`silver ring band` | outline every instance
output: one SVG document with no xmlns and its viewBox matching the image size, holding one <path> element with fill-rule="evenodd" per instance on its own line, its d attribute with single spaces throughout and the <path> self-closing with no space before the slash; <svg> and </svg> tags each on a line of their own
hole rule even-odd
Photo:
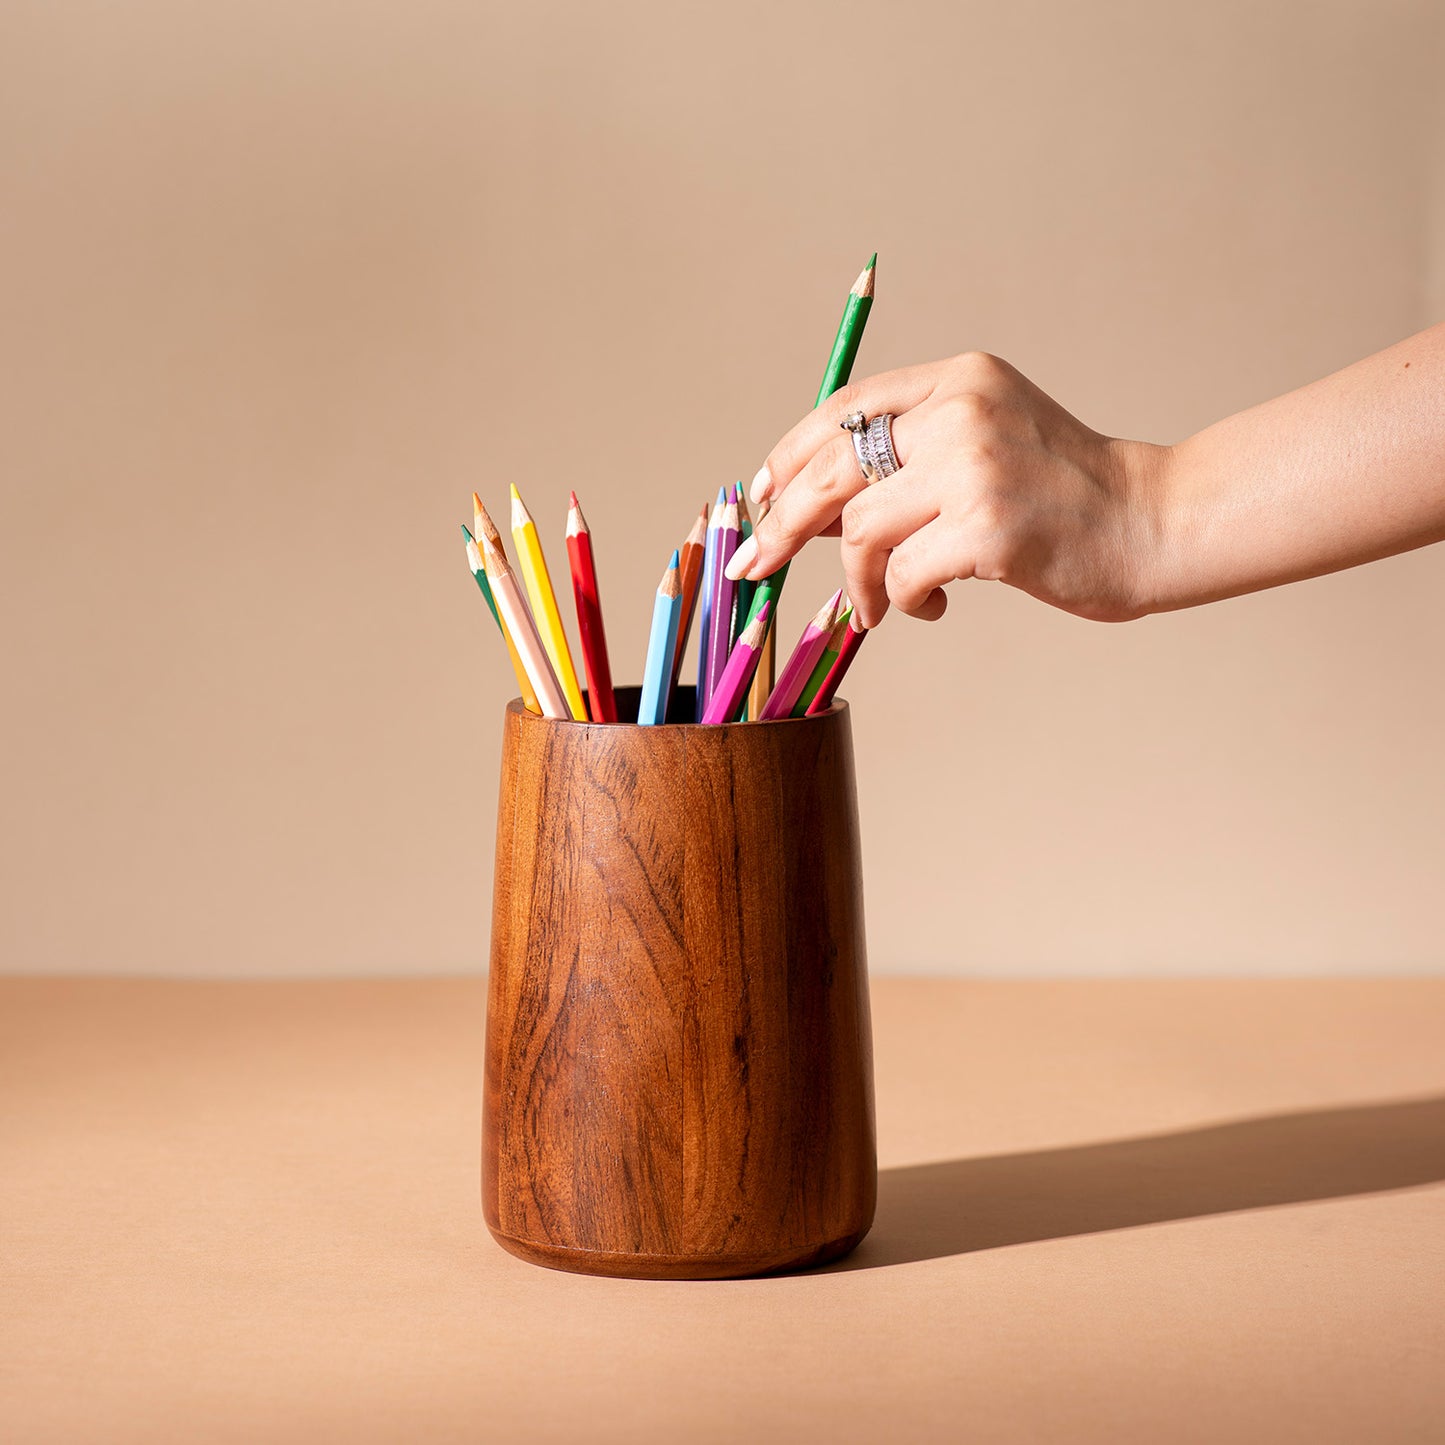
<svg viewBox="0 0 1445 1445">
<path fill-rule="evenodd" d="M 900 467 L 893 444 L 891 433 L 893 414 L 883 413 L 870 421 L 859 411 L 850 414 L 840 425 L 851 433 L 854 448 L 865 482 L 870 483 L 892 476 Z"/>
</svg>

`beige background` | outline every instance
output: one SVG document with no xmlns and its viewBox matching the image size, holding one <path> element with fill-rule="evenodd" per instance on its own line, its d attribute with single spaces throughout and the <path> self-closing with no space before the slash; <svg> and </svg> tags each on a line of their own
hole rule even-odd
<svg viewBox="0 0 1445 1445">
<path fill-rule="evenodd" d="M 0 440 L 5 490 L 0 565 L 6 626 L 0 960 L 10 970 L 260 974 L 475 970 L 484 956 L 499 725 L 510 676 L 459 552 L 468 493 L 522 485 L 560 563 L 565 490 L 579 488 L 597 537 L 617 674 L 636 677 L 655 576 L 705 495 L 742 475 L 811 400 L 845 289 L 870 249 L 880 250 L 879 297 L 859 365 L 869 371 L 977 346 L 1001 352 L 1098 428 L 1166 441 L 1416 330 L 1445 311 L 1438 32 L 1429 4 L 1024 4 L 495 6 L 262 0 L 248 6 L 12 0 L 0 10 Z M 1071 619 L 997 587 L 969 586 L 937 628 L 893 620 L 868 646 L 853 678 L 873 962 L 880 972 L 1418 972 L 1439 969 L 1445 557 L 1436 549 L 1280 592 L 1111 630 Z M 820 542 L 795 572 L 789 628 L 836 583 L 833 546 Z"/>
</svg>

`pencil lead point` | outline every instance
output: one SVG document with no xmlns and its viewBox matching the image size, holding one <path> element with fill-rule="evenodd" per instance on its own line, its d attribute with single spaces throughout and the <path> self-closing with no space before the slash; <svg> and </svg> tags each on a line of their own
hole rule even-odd
<svg viewBox="0 0 1445 1445">
<path fill-rule="evenodd" d="M 465 539 L 469 542 L 474 542 L 474 538 L 472 533 L 465 523 L 463 523 L 461 528 L 464 534 Z"/>
<path fill-rule="evenodd" d="M 727 499 L 726 487 L 720 486 L 718 490 L 715 505 L 720 506 L 725 506 Z"/>
<path fill-rule="evenodd" d="M 575 490 L 569 490 L 570 506 L 573 508 L 579 508 L 580 505 Z"/>
</svg>

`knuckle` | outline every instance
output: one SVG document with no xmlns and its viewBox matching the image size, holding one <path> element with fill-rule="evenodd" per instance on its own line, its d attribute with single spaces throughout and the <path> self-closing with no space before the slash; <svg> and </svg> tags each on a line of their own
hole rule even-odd
<svg viewBox="0 0 1445 1445">
<path fill-rule="evenodd" d="M 989 422 L 995 411 L 994 402 L 977 389 L 967 388 L 954 393 L 946 399 L 945 408 L 951 422 L 958 431 L 965 434 L 975 434 Z"/>
<path fill-rule="evenodd" d="M 983 385 L 996 382 L 1004 376 L 1005 364 L 998 356 L 982 351 L 975 350 L 961 354 L 956 361 L 959 372 L 977 385 Z"/>
<path fill-rule="evenodd" d="M 895 551 L 890 559 L 886 574 L 887 589 L 890 596 L 901 606 L 904 600 L 910 593 L 917 575 L 917 568 L 907 552 Z"/>
<path fill-rule="evenodd" d="M 861 549 L 867 546 L 873 533 L 873 522 L 868 509 L 855 499 L 843 508 L 841 520 L 842 524 L 842 538 L 845 545 L 855 548 Z"/>
</svg>

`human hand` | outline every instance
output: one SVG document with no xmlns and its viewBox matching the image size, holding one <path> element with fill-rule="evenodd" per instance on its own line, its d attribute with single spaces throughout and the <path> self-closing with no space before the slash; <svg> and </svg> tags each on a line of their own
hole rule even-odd
<svg viewBox="0 0 1445 1445">
<path fill-rule="evenodd" d="M 946 609 L 945 583 L 970 578 L 1002 581 L 1078 616 L 1105 621 L 1129 620 L 1151 610 L 1151 560 L 1159 550 L 1161 482 L 1170 449 L 1104 437 L 1084 426 L 1007 363 L 983 353 L 968 353 L 947 360 L 874 376 L 836 392 L 794 427 L 774 448 L 752 483 L 750 498 L 771 508 L 728 567 L 730 577 L 771 575 L 816 534 L 840 534 L 847 590 L 860 626 L 875 627 L 891 604 L 916 617 L 935 621 Z M 840 428 L 845 416 L 860 409 L 867 417 L 893 412 L 892 433 L 900 470 L 870 486 L 862 476 L 850 435 Z"/>
</svg>

